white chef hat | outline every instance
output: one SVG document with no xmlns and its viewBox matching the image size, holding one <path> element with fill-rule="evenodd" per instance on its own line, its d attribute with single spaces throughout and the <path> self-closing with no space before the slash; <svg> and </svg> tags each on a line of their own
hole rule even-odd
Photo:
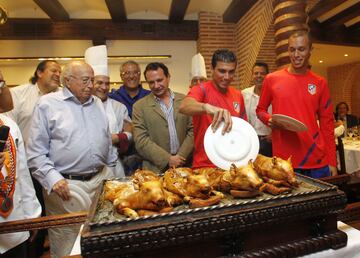
<svg viewBox="0 0 360 258">
<path fill-rule="evenodd" d="M 191 70 L 191 78 L 196 77 L 194 76 L 207 78 L 206 72 L 206 68 L 205 63 L 203 56 L 199 53 L 192 57 Z"/>
<path fill-rule="evenodd" d="M 94 76 L 99 75 L 109 76 L 108 72 L 107 51 L 106 45 L 98 45 L 100 46 L 95 46 L 88 48 L 85 52 L 85 62 L 90 65 L 93 68 L 94 72 Z"/>
</svg>

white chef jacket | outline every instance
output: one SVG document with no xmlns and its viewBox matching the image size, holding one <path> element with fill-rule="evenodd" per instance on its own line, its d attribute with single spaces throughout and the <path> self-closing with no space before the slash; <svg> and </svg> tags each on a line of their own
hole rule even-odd
<svg viewBox="0 0 360 258">
<path fill-rule="evenodd" d="M 39 201 L 37 200 L 35 192 L 28 168 L 22 136 L 18 127 L 15 122 L 8 117 L 0 113 L 0 118 L 4 124 L 10 127 L 10 133 L 14 141 L 16 149 L 16 176 L 15 191 L 13 197 L 13 210 L 7 218 L 0 217 L 0 222 L 5 222 L 24 219 L 35 218 L 41 216 L 41 207 Z M 18 232 L 14 233 L 0 234 L 0 252 L 1 254 L 22 243 L 28 239 L 30 235 L 28 231 L 24 232 Z M 7 171 L 4 165 L 0 172 L 5 176 L 7 175 Z"/>
</svg>

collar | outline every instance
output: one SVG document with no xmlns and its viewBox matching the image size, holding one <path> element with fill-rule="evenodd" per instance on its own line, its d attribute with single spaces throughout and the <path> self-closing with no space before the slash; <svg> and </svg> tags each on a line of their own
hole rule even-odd
<svg viewBox="0 0 360 258">
<path fill-rule="evenodd" d="M 81 103 L 73 94 L 69 89 L 65 86 L 62 91 L 63 93 L 63 100 L 70 100 L 76 103 L 77 104 L 83 105 L 87 105 L 91 104 L 94 100 L 94 98 L 92 95 L 85 103 Z"/>
<path fill-rule="evenodd" d="M 168 89 L 168 90 L 170 94 L 170 98 L 173 102 L 174 98 L 174 93 L 170 90 L 172 89 Z M 162 101 L 163 100 L 153 94 L 154 97 L 156 102 L 158 102 L 158 103 Z"/>
<path fill-rule="evenodd" d="M 40 96 L 42 96 L 46 94 L 42 93 L 40 89 L 38 84 L 36 83 L 35 82 L 35 86 L 39 95 Z M 59 91 L 60 86 L 55 90 L 51 92 L 55 92 Z M 50 91 L 49 93 L 51 93 Z"/>
</svg>

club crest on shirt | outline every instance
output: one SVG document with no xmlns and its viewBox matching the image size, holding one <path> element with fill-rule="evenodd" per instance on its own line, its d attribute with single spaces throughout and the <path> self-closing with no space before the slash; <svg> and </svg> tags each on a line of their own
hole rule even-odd
<svg viewBox="0 0 360 258">
<path fill-rule="evenodd" d="M 239 102 L 233 102 L 233 106 L 235 111 L 238 113 L 240 112 L 240 106 Z"/>
<path fill-rule="evenodd" d="M 316 94 L 316 85 L 312 84 L 308 84 L 308 92 L 312 95 Z"/>
</svg>

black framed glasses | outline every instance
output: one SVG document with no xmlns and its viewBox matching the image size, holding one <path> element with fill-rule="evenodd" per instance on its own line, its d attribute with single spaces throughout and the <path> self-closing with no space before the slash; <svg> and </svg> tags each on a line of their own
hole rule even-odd
<svg viewBox="0 0 360 258">
<path fill-rule="evenodd" d="M 127 72 L 123 72 L 120 74 L 124 77 L 137 76 L 141 75 L 140 74 L 140 72 L 139 71 L 133 72 L 129 71 L 125 71 Z"/>
<path fill-rule="evenodd" d="M 82 84 L 86 86 L 88 86 L 90 83 L 90 81 L 93 85 L 94 81 L 94 78 L 92 77 L 78 77 L 71 75 L 69 76 L 73 78 L 74 78 L 74 79 L 82 81 Z"/>
</svg>

